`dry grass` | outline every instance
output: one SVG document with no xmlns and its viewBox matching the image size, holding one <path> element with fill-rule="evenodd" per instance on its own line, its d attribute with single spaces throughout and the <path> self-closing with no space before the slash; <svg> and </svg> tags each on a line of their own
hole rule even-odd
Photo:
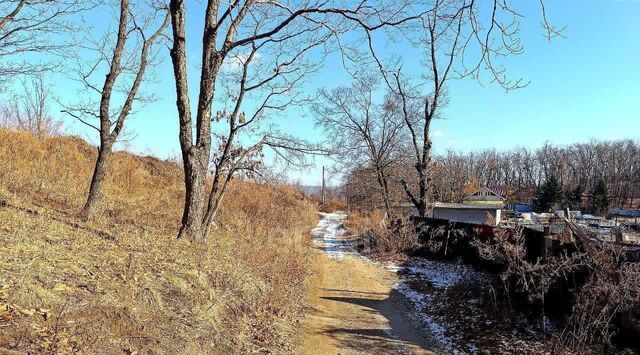
<svg viewBox="0 0 640 355">
<path fill-rule="evenodd" d="M 80 208 L 87 190 L 95 151 L 80 139 L 69 137 L 37 138 L 27 133 L 0 130 L 0 198 L 8 203 L 0 206 L 0 352 L 12 350 L 35 353 L 183 353 L 188 354 L 260 351 L 289 352 L 295 344 L 290 344 L 301 314 L 309 268 L 305 234 L 316 221 L 314 206 L 293 189 L 240 182 L 233 184 L 219 217 L 219 225 L 205 246 L 175 240 L 182 204 L 182 174 L 179 166 L 153 158 L 121 153 L 115 154 L 97 219 L 88 225 L 74 219 L 73 212 Z"/>
<path fill-rule="evenodd" d="M 345 211 L 349 210 L 349 208 L 348 204 L 344 201 L 333 199 L 332 199 L 325 202 L 324 206 L 321 206 L 321 211 L 323 212 L 327 212 L 329 213 L 337 211 Z"/>
<path fill-rule="evenodd" d="M 417 249 L 418 245 L 417 236 L 412 222 L 405 218 L 385 219 L 385 213 L 378 209 L 370 211 L 354 211 L 348 217 L 345 225 L 353 235 L 359 238 L 357 245 L 359 250 L 370 257 L 380 261 L 393 261 L 397 262 L 404 261 L 413 252 Z"/>
<path fill-rule="evenodd" d="M 386 231 L 386 225 L 384 221 L 385 214 L 383 210 L 376 209 L 371 211 L 364 210 L 362 211 L 354 211 L 350 213 L 345 223 L 345 227 L 354 235 L 361 235 L 370 232 L 380 234 Z"/>
</svg>

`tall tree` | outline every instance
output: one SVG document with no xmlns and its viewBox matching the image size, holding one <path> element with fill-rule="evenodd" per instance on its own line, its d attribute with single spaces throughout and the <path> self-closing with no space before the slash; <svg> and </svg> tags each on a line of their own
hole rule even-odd
<svg viewBox="0 0 640 355">
<path fill-rule="evenodd" d="M 199 89 L 194 117 L 192 116 L 189 92 L 186 35 L 186 2 L 182 0 L 171 0 L 170 7 L 172 22 L 173 44 L 171 51 L 176 89 L 180 129 L 179 137 L 185 175 L 185 203 L 179 237 L 203 241 L 213 220 L 214 209 L 219 205 L 221 188 L 214 188 L 207 197 L 206 180 L 212 151 L 212 120 L 226 121 L 228 125 L 216 155 L 218 163 L 224 161 L 225 151 L 237 144 L 236 129 L 250 128 L 257 118 L 263 116 L 266 109 L 279 110 L 283 104 L 273 104 L 273 98 L 281 99 L 304 78 L 305 69 L 300 70 L 298 64 L 310 50 L 348 30 L 347 22 L 364 22 L 363 18 L 374 18 L 377 24 L 371 28 L 381 28 L 388 24 L 402 23 L 405 19 L 399 20 L 395 18 L 398 12 L 386 12 L 383 8 L 371 6 L 365 0 L 350 8 L 332 7 L 332 1 L 307 0 L 293 3 L 251 0 L 234 0 L 228 3 L 212 0 L 206 1 L 200 65 Z M 224 76 L 224 66 L 237 63 L 239 58 L 244 70 L 238 80 L 233 81 L 236 94 L 231 97 L 232 103 L 230 113 L 221 108 L 218 115 L 212 115 L 212 104 Z M 245 93 L 256 86 L 263 88 L 271 83 L 281 83 L 285 80 L 289 82 L 284 89 L 267 90 L 266 96 L 258 100 L 258 115 L 243 114 L 242 105 Z M 281 138 L 273 140 L 269 135 L 260 141 L 274 140 L 270 146 L 278 148 L 286 146 Z M 255 71 L 249 71 L 252 63 L 265 61 L 271 63 Z M 279 49 L 272 55 L 263 55 L 265 50 Z M 254 80 L 254 84 L 248 84 L 248 80 Z M 255 80 L 256 73 L 261 79 Z"/>
<path fill-rule="evenodd" d="M 535 202 L 536 207 L 539 211 L 543 212 L 547 212 L 560 206 L 564 201 L 564 196 L 561 185 L 559 181 L 556 177 L 552 175 L 547 179 L 543 185 L 539 187 Z"/>
<path fill-rule="evenodd" d="M 567 206 L 568 207 L 572 209 L 580 209 L 582 202 L 583 186 L 580 184 L 573 189 L 567 190 L 565 192 L 565 199 Z"/>
<path fill-rule="evenodd" d="M 387 69 L 375 52 L 372 40 L 369 36 L 369 46 L 388 86 L 401 99 L 405 122 L 411 138 L 412 152 L 417 179 L 417 183 L 402 182 L 407 195 L 417 209 L 420 216 L 425 216 L 428 210 L 431 185 L 432 151 L 431 128 L 433 120 L 441 116 L 447 101 L 446 89 L 448 81 L 469 77 L 478 79 L 482 72 L 488 72 L 494 82 L 509 90 L 517 89 L 525 85 L 522 80 L 510 80 L 495 59 L 521 53 L 522 49 L 518 35 L 518 19 L 523 16 L 508 2 L 497 0 L 488 1 L 493 10 L 485 14 L 481 9 L 483 1 L 467 0 L 433 0 L 426 5 L 429 9 L 421 16 L 415 28 L 409 35 L 416 45 L 423 49 L 426 54 L 424 59 L 425 71 L 422 77 L 431 86 L 425 89 L 415 82 L 416 74 L 406 75 L 401 66 Z M 560 31 L 547 23 L 544 2 L 541 1 L 543 24 L 549 38 L 557 36 Z"/>
<path fill-rule="evenodd" d="M 95 61 L 87 63 L 83 62 L 84 55 L 78 61 L 78 76 L 86 91 L 99 95 L 99 104 L 92 101 L 73 104 L 65 108 L 64 112 L 97 131 L 100 139 L 97 159 L 95 164 L 87 199 L 81 212 L 81 217 L 87 219 L 92 217 L 97 206 L 108 167 L 108 162 L 113 150 L 113 146 L 124 128 L 125 122 L 132 110 L 135 102 L 142 100 L 140 89 L 153 55 L 153 47 L 169 24 L 170 19 L 167 9 L 151 8 L 148 15 L 140 14 L 141 10 L 132 6 L 129 0 L 121 0 L 118 9 L 118 28 L 116 33 L 107 33 L 91 50 L 99 54 Z M 105 67 L 106 73 L 102 84 L 94 84 L 91 79 L 99 73 L 101 67 Z M 116 108 L 114 103 L 118 93 L 124 97 L 123 102 Z M 111 36 L 115 36 L 115 44 L 110 48 Z M 121 84 L 122 90 L 116 92 L 116 83 Z M 106 54 L 113 50 L 111 57 Z M 91 123 L 97 119 L 98 125 Z"/>
<path fill-rule="evenodd" d="M 338 165 L 342 167 L 342 171 L 353 171 L 367 168 L 374 172 L 381 198 L 388 216 L 392 215 L 392 204 L 390 190 L 390 180 L 391 172 L 401 153 L 402 133 L 403 129 L 402 116 L 398 113 L 399 105 L 394 101 L 395 95 L 387 95 L 382 102 L 377 102 L 375 97 L 378 86 L 374 77 L 361 77 L 356 79 L 353 87 L 339 87 L 329 91 L 325 90 L 320 91 L 320 102 L 316 106 L 316 124 L 323 128 L 330 140 L 329 145 Z"/>
</svg>

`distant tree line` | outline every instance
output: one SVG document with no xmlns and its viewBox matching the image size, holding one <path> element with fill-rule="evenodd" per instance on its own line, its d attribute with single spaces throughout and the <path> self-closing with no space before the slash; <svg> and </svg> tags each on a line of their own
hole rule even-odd
<svg viewBox="0 0 640 355">
<path fill-rule="evenodd" d="M 640 143 L 632 140 L 608 141 L 592 141 L 564 146 L 547 143 L 537 149 L 520 147 L 505 151 L 488 150 L 466 153 L 450 151 L 434 156 L 430 169 L 431 199 L 439 201 L 458 202 L 481 186 L 504 186 L 508 188 L 510 202 L 532 203 L 540 210 L 548 210 L 557 207 L 567 207 L 602 214 L 610 207 L 636 208 L 640 199 Z M 375 192 L 377 187 L 366 181 L 370 169 L 362 165 L 347 176 L 345 183 L 345 193 L 349 202 L 365 207 L 376 206 L 376 197 L 366 198 L 366 191 Z M 395 204 L 408 202 L 401 192 L 401 180 L 411 181 L 412 168 L 411 161 L 396 165 L 390 180 L 396 183 L 389 189 Z"/>
<path fill-rule="evenodd" d="M 449 152 L 437 158 L 434 169 L 439 173 L 433 174 L 434 188 L 438 198 L 456 200 L 462 198 L 466 191 L 460 191 L 457 195 L 450 189 L 452 185 L 448 180 L 452 178 L 480 186 L 508 186 L 512 199 L 530 202 L 534 198 L 537 190 L 553 179 L 566 198 L 575 204 L 581 196 L 592 194 L 597 188 L 607 191 L 613 205 L 621 207 L 632 207 L 635 198 L 640 197 L 640 143 L 631 140 L 607 141 L 592 140 L 586 143 L 578 143 L 566 146 L 555 145 L 548 143 L 537 149 L 517 148 L 504 152 L 489 150 L 465 154 Z"/>
</svg>

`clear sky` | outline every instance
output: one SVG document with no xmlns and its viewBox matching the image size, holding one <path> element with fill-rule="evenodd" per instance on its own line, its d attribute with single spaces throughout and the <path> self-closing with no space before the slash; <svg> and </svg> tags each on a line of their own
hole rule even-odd
<svg viewBox="0 0 640 355">
<path fill-rule="evenodd" d="M 566 26 L 565 37 L 548 44 L 539 25 L 538 0 L 527 0 L 522 12 L 530 16 L 523 22 L 521 38 L 526 52 L 505 62 L 511 77 L 522 77 L 531 82 L 527 88 L 507 93 L 502 89 L 487 82 L 482 85 L 472 80 L 450 82 L 449 91 L 449 104 L 444 113 L 445 118 L 433 123 L 435 151 L 450 149 L 465 151 L 492 148 L 500 150 L 517 146 L 538 147 L 546 141 L 563 145 L 592 139 L 640 139 L 640 20 L 640 0 L 565 0 L 547 1 L 547 13 L 554 24 Z M 165 50 L 163 63 L 158 67 L 156 80 L 145 87 L 160 99 L 141 110 L 127 123 L 129 128 L 138 134 L 128 149 L 164 158 L 179 155 L 178 124 L 172 70 L 169 58 Z M 317 141 L 322 139 L 314 126 L 312 117 L 302 109 L 290 113 L 278 123 L 282 129 L 300 137 Z M 312 93 L 319 88 L 349 84 L 337 58 L 329 58 L 321 72 L 312 77 L 307 90 Z M 198 2 L 192 1 L 189 15 L 188 42 L 193 52 L 197 52 L 202 25 Z M 290 172 L 288 176 L 305 184 L 314 185 L 320 183 L 320 165 L 328 163 L 319 159 L 316 167 L 304 172 Z M 72 83 L 56 75 L 54 91 L 63 100 L 72 100 L 77 94 Z M 65 119 L 67 130 L 90 138 L 96 143 L 97 137 L 70 119 Z M 195 68 L 200 55 L 190 55 Z M 90 14 L 86 19 L 95 21 L 100 18 Z M 195 70 L 190 79 L 197 79 Z"/>
</svg>

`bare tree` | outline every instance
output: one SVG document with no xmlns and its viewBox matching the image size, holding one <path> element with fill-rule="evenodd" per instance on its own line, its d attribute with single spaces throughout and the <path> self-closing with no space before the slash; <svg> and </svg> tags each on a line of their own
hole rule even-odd
<svg viewBox="0 0 640 355">
<path fill-rule="evenodd" d="M 428 208 L 431 184 L 430 171 L 432 164 L 432 144 L 430 133 L 432 121 L 440 116 L 447 101 L 446 92 L 447 83 L 451 80 L 469 77 L 478 78 L 482 72 L 488 72 L 492 80 L 508 90 L 520 88 L 527 85 L 520 79 L 513 81 L 506 77 L 504 69 L 494 59 L 522 53 L 523 49 L 519 41 L 518 33 L 519 27 L 518 18 L 522 17 L 509 2 L 496 0 L 488 1 L 493 6 L 485 22 L 480 7 L 483 2 L 474 0 L 433 0 L 431 9 L 421 16 L 414 33 L 419 34 L 419 38 L 413 39 L 420 47 L 425 49 L 425 71 L 424 78 L 432 85 L 425 93 L 404 74 L 402 67 L 386 70 L 371 46 L 376 63 L 380 68 L 388 86 L 401 100 L 406 125 L 410 134 L 417 177 L 417 188 L 412 188 L 406 180 L 402 182 L 407 195 L 417 209 L 420 216 L 425 216 Z M 543 2 L 542 1 L 543 24 L 549 39 L 559 35 L 561 31 L 547 23 Z"/>
<path fill-rule="evenodd" d="M 330 34 L 315 31 L 319 29 L 319 24 L 310 27 L 303 24 L 290 24 L 286 34 L 253 42 L 228 54 L 218 73 L 219 94 L 215 97 L 219 108 L 211 124 L 212 137 L 220 144 L 212 152 L 210 162 L 213 179 L 204 217 L 204 236 L 208 234 L 223 201 L 228 185 L 238 172 L 251 177 L 261 174 L 264 167 L 264 149 L 268 148 L 288 164 L 301 165 L 304 153 L 315 152 L 317 149 L 300 141 L 291 136 L 280 134 L 269 124 L 269 119 L 293 106 L 299 106 L 308 102 L 299 89 L 306 76 L 317 69 L 318 65 L 307 60 L 305 55 L 327 41 Z M 252 11 L 252 20 L 245 21 L 238 28 L 237 33 L 248 36 L 266 30 L 265 26 L 271 25 L 269 17 L 271 12 L 257 9 Z"/>
<path fill-rule="evenodd" d="M 51 116 L 50 109 L 51 93 L 49 88 L 45 83 L 42 75 L 38 75 L 30 81 L 22 80 L 22 93 L 16 94 L 8 102 L 2 111 L 3 125 L 31 132 L 38 136 L 46 136 L 56 134 L 60 128 L 61 122 L 55 119 Z"/>
<path fill-rule="evenodd" d="M 37 63 L 27 60 L 27 54 L 36 53 L 61 54 L 62 49 L 68 48 L 69 43 L 58 41 L 58 37 L 69 39 L 67 35 L 78 29 L 75 25 L 67 20 L 69 16 L 93 7 L 92 1 L 76 0 L 6 0 L 0 2 L 0 84 L 17 75 L 29 75 L 43 72 L 53 67 L 51 62 L 41 61 Z"/>
<path fill-rule="evenodd" d="M 140 94 L 140 88 L 145 78 L 145 74 L 156 53 L 153 51 L 153 47 L 158 41 L 169 24 L 170 19 L 167 9 L 157 8 L 155 3 L 149 4 L 148 15 L 144 11 L 134 7 L 129 0 L 121 0 L 119 6 L 118 29 L 116 33 L 107 33 L 91 47 L 86 48 L 98 54 L 97 59 L 88 63 L 79 57 L 77 72 L 79 80 L 87 91 L 98 95 L 99 103 L 91 100 L 67 106 L 64 111 L 84 124 L 94 129 L 99 133 L 100 143 L 96 162 L 87 199 L 80 216 L 89 219 L 93 214 L 100 196 L 101 190 L 114 144 L 123 130 L 125 122 L 132 111 L 135 102 L 145 101 L 145 97 Z M 103 67 L 107 71 L 102 85 L 94 84 L 93 79 Z M 117 108 L 115 102 L 118 94 L 125 99 Z M 115 36 L 115 44 L 110 55 L 111 36 Z M 93 124 L 97 120 L 99 124 Z"/>
<path fill-rule="evenodd" d="M 403 126 L 402 117 L 398 111 L 399 107 L 394 101 L 395 95 L 387 95 L 383 102 L 376 102 L 375 96 L 378 85 L 374 77 L 361 77 L 356 79 L 353 87 L 339 87 L 330 91 L 324 90 L 320 91 L 321 102 L 316 105 L 316 123 L 323 128 L 330 140 L 329 144 L 336 159 L 337 164 L 341 166 L 343 171 L 353 171 L 369 168 L 374 174 L 385 209 L 388 216 L 392 215 L 392 203 L 390 189 L 390 183 L 391 171 L 401 152 L 401 147 Z"/>
<path fill-rule="evenodd" d="M 171 51 L 176 87 L 180 129 L 179 135 L 184 165 L 186 193 L 184 210 L 179 238 L 204 240 L 220 200 L 220 179 L 214 175 L 214 188 L 207 199 L 206 192 L 206 183 L 212 144 L 212 120 L 227 122 L 226 132 L 222 137 L 219 151 L 214 154 L 217 158 L 215 171 L 223 171 L 217 166 L 228 161 L 226 152 L 237 143 L 237 131 L 243 129 L 250 131 L 266 111 L 281 110 L 293 103 L 287 97 L 309 71 L 309 67 L 299 64 L 311 50 L 327 50 L 321 46 L 331 37 L 339 41 L 339 35 L 349 29 L 347 23 L 354 23 L 365 18 L 373 18 L 377 25 L 372 27 L 381 28 L 388 24 L 401 23 L 406 20 L 389 20 L 398 13 L 387 14 L 363 1 L 350 8 L 331 7 L 331 1 L 278 2 L 274 1 L 236 0 L 226 4 L 211 0 L 204 3 L 206 7 L 202 40 L 203 45 L 198 95 L 195 116 L 192 118 L 187 72 L 186 25 L 185 0 L 171 0 L 170 7 L 174 42 Z M 222 109 L 218 115 L 212 115 L 212 105 L 220 87 L 224 85 L 224 66 L 240 62 L 243 69 L 234 82 L 230 114 Z M 263 98 L 251 100 L 257 108 L 254 114 L 244 114 L 242 107 L 246 94 L 252 91 L 261 92 Z M 275 148 L 286 147 L 282 139 L 277 139 L 268 145 Z M 258 146 L 266 146 L 266 140 L 258 139 Z M 255 71 L 254 63 L 269 63 L 257 67 L 260 71 Z M 301 148 L 294 140 L 294 146 Z M 274 135 L 263 135 L 268 138 Z"/>
</svg>

